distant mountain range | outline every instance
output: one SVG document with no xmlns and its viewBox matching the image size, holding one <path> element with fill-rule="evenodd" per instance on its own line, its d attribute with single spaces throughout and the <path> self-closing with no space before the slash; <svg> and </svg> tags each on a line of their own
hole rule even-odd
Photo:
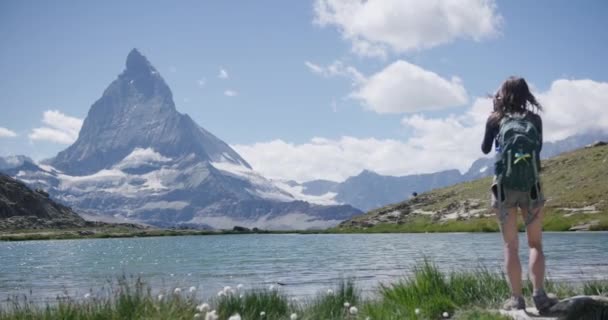
<svg viewBox="0 0 608 320">
<path fill-rule="evenodd" d="M 302 201 L 254 171 L 244 159 L 224 142 L 196 124 L 190 117 L 176 110 L 171 91 L 159 73 L 140 52 L 135 49 L 128 54 L 125 70 L 114 80 L 90 109 L 81 129 L 77 141 L 53 158 L 38 165 L 24 156 L 0 158 L 0 170 L 26 183 L 33 188 L 44 189 L 53 199 L 70 206 L 76 211 L 91 219 L 119 222 L 141 222 L 162 227 L 183 225 L 200 228 L 231 228 L 236 225 L 269 229 L 295 229 L 326 228 L 362 212 L 349 205 L 321 205 Z"/>
<path fill-rule="evenodd" d="M 290 180 L 289 185 L 293 188 L 301 188 L 300 193 L 304 195 L 315 196 L 339 203 L 346 203 L 362 210 L 367 211 L 393 203 L 400 202 L 409 198 L 415 192 L 420 193 L 462 182 L 469 181 L 488 176 L 493 175 L 494 159 L 485 157 L 477 160 L 473 163 L 467 172 L 461 173 L 457 170 L 447 170 L 434 173 L 410 175 L 398 177 L 381 175 L 369 170 L 362 171 L 359 175 L 351 177 L 340 183 L 323 180 L 316 180 L 299 184 Z M 542 159 L 550 158 L 565 152 L 574 150 L 597 141 L 603 141 L 608 140 L 608 133 L 602 133 L 598 132 L 570 137 L 561 141 L 545 143 L 541 154 Z"/>
</svg>

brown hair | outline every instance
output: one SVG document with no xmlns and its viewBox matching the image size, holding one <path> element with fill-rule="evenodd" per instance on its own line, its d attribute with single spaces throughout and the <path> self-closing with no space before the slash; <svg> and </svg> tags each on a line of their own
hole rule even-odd
<svg viewBox="0 0 608 320">
<path fill-rule="evenodd" d="M 511 113 L 522 113 L 526 111 L 542 111 L 542 107 L 535 97 L 530 91 L 528 85 L 524 78 L 512 76 L 506 79 L 494 96 L 493 100 L 494 106 L 494 111 L 497 112 L 501 119 L 504 114 Z M 536 110 L 532 110 L 533 106 Z"/>
</svg>

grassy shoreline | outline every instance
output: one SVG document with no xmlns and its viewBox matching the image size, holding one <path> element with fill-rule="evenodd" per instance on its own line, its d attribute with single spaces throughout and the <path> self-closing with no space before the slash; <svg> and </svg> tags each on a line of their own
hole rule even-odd
<svg viewBox="0 0 608 320">
<path fill-rule="evenodd" d="M 0 232 L 0 241 L 58 240 L 67 239 L 93 239 L 116 238 L 151 237 L 178 236 L 196 236 L 219 235 L 248 234 L 361 234 L 384 233 L 486 233 L 499 232 L 498 224 L 494 218 L 483 218 L 459 221 L 453 220 L 439 223 L 431 221 L 430 217 L 418 216 L 402 224 L 380 224 L 370 228 L 332 228 L 324 230 L 269 230 L 247 231 L 220 230 L 216 231 L 159 229 L 139 229 L 131 230 L 122 228 L 118 229 L 92 229 L 88 228 L 53 230 L 24 230 L 4 231 Z M 563 217 L 555 213 L 544 218 L 544 231 L 567 232 L 580 232 L 569 230 L 579 217 Z M 608 231 L 608 218 L 601 217 L 600 222 L 584 231 Z M 525 227 L 520 223 L 519 230 L 523 232 Z"/>
<path fill-rule="evenodd" d="M 450 319 L 508 319 L 495 312 L 510 292 L 504 275 L 483 269 L 465 272 L 442 273 L 434 264 L 425 261 L 417 266 L 410 277 L 401 279 L 390 285 L 379 286 L 373 298 L 364 298 L 352 281 L 344 281 L 306 301 L 293 300 L 281 291 L 273 288 L 259 289 L 244 289 L 239 286 L 223 288 L 213 299 L 203 301 L 197 298 L 196 289 L 170 289 L 155 293 L 140 279 L 119 278 L 104 294 L 74 298 L 64 297 L 55 303 L 42 306 L 24 298 L 15 297 L 5 302 L 5 308 L 0 308 L 0 320 L 29 319 L 218 319 L 225 320 L 238 313 L 243 319 L 269 319 L 344 319 L 353 320 L 376 319 L 388 320 L 395 319 L 444 319 L 444 312 Z M 577 286 L 547 281 L 546 286 L 547 290 L 563 297 L 579 294 L 608 296 L 608 279 L 600 281 L 587 282 Z M 524 291 L 526 296 L 530 297 L 531 287 L 527 282 Z M 217 317 L 207 316 L 213 309 Z"/>
</svg>

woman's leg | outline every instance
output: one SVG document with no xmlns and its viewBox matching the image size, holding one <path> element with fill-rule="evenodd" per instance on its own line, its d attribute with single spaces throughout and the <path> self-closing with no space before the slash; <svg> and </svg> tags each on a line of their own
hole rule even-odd
<svg viewBox="0 0 608 320">
<path fill-rule="evenodd" d="M 504 240 L 504 252 L 506 273 L 511 287 L 512 297 L 521 297 L 522 293 L 522 272 L 518 249 L 518 239 L 517 216 L 517 208 L 513 209 L 508 209 L 508 215 L 500 229 Z"/>
<path fill-rule="evenodd" d="M 532 282 L 535 293 L 539 290 L 543 289 L 543 285 L 545 273 L 545 259 L 542 246 L 542 207 L 531 210 L 537 210 L 534 220 L 529 223 L 527 227 L 527 234 L 529 249 L 529 269 L 530 279 Z M 523 209 L 522 212 L 525 220 L 527 219 L 528 211 Z"/>
</svg>

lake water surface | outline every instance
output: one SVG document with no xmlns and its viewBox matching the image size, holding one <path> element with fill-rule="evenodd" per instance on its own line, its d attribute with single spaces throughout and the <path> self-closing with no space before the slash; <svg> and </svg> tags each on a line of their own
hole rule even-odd
<svg viewBox="0 0 608 320">
<path fill-rule="evenodd" d="M 499 234 L 481 234 L 452 233 L 444 234 L 296 235 L 231 235 L 109 239 L 0 242 L 0 300 L 16 294 L 31 294 L 35 300 L 47 300 L 66 292 L 77 297 L 91 290 L 95 291 L 120 275 L 140 275 L 155 289 L 196 286 L 201 296 L 213 296 L 226 285 L 235 286 L 240 283 L 249 288 L 258 288 L 281 282 L 281 290 L 298 297 L 305 297 L 332 287 L 343 278 L 353 278 L 361 289 L 370 292 L 381 283 L 389 283 L 409 274 L 411 268 L 425 257 L 429 258 L 443 270 L 469 270 L 482 266 L 500 273 L 502 261 L 502 245 Z M 608 232 L 592 233 L 545 233 L 544 242 L 549 277 L 560 281 L 577 282 L 585 280 L 608 278 Z M 527 245 L 523 233 L 520 239 L 524 269 L 527 263 Z"/>
</svg>

